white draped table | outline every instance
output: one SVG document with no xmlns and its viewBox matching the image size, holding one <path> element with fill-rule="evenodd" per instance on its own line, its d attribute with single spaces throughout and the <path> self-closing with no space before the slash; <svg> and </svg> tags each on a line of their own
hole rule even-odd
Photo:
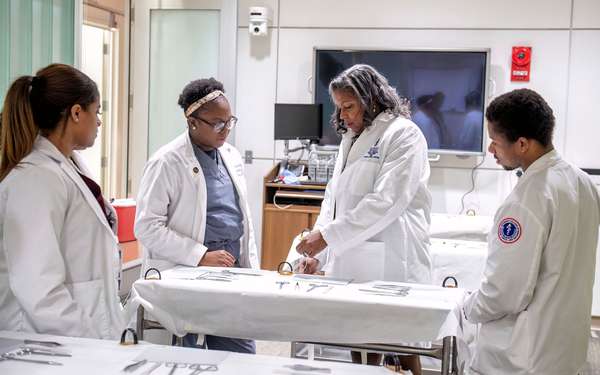
<svg viewBox="0 0 600 375">
<path fill-rule="evenodd" d="M 24 339 L 60 342 L 62 346 L 52 349 L 71 353 L 73 357 L 60 357 L 41 355 L 33 355 L 19 356 L 26 359 L 59 361 L 62 366 L 57 366 L 8 360 L 0 361 L 0 374 L 7 375 L 52 375 L 57 374 L 66 375 L 123 374 L 140 375 L 156 366 L 151 375 L 167 375 L 171 369 L 167 365 L 170 361 L 184 364 L 209 363 L 217 365 L 217 371 L 204 373 L 221 375 L 258 374 L 276 374 L 291 375 L 301 373 L 296 366 L 305 366 L 305 373 L 311 373 L 384 375 L 392 372 L 380 367 L 335 363 L 259 355 L 254 355 L 166 346 L 143 343 L 136 345 L 122 346 L 116 341 L 89 339 L 19 332 L 0 331 L 0 347 L 9 345 L 15 341 L 23 343 Z M 124 367 L 134 363 L 141 358 L 149 361 L 132 372 L 123 372 Z M 175 374 L 188 374 L 192 371 L 188 368 L 178 368 Z M 314 372 L 318 369 L 329 369 L 329 372 Z"/>
<path fill-rule="evenodd" d="M 236 274 L 224 278 L 230 281 L 217 281 L 204 278 L 221 278 L 221 268 L 195 268 L 179 267 L 162 272 L 161 280 L 139 280 L 134 283 L 129 304 L 140 309 L 138 316 L 138 330 L 142 337 L 145 326 L 144 311 L 155 321 L 177 336 L 193 333 L 262 340 L 293 341 L 326 343 L 349 347 L 423 354 L 437 357 L 443 360 L 442 369 L 449 373 L 450 354 L 453 349 L 451 337 L 456 335 L 458 323 L 457 306 L 464 296 L 464 290 L 425 285 L 375 281 L 349 284 L 325 278 L 308 279 L 298 276 L 283 276 L 271 271 L 255 271 L 243 269 L 230 269 L 234 272 L 249 273 L 254 275 Z M 409 348 L 399 343 L 436 341 L 444 340 L 443 348 L 433 356 L 431 349 Z M 382 285 L 407 288 L 407 295 L 389 296 L 389 289 L 376 289 Z M 313 288 L 312 285 L 330 285 Z"/>
</svg>

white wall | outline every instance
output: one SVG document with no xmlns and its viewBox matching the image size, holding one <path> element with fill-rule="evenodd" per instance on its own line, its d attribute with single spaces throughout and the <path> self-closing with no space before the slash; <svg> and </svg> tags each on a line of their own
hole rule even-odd
<svg viewBox="0 0 600 375">
<path fill-rule="evenodd" d="M 539 92 L 554 109 L 557 120 L 555 144 L 559 152 L 582 167 L 600 168 L 600 154 L 595 150 L 600 134 L 600 122 L 592 111 L 600 104 L 600 37 L 600 0 L 534 0 L 526 2 L 515 0 L 502 1 L 460 0 L 441 2 L 437 0 L 381 0 L 375 1 L 347 0 L 265 0 L 259 1 L 239 0 L 238 16 L 237 114 L 240 120 L 235 143 L 242 153 L 250 149 L 258 160 L 246 165 L 249 186 L 262 184 L 262 177 L 282 153 L 281 141 L 273 142 L 273 102 L 309 103 L 313 100 L 307 84 L 313 68 L 313 47 L 324 46 L 331 47 L 432 48 L 491 48 L 491 78 L 496 82 L 493 97 L 519 87 L 530 87 Z M 478 157 L 443 156 L 440 161 L 432 164 L 431 188 L 434 212 L 458 213 L 461 206 L 460 198 L 471 188 L 471 169 L 482 160 Z M 513 175 L 500 169 L 489 155 L 475 174 L 475 191 L 465 198 L 466 207 L 491 216 L 517 180 Z M 531 83 L 510 83 L 510 68 L 511 46 L 526 45 L 533 47 Z M 249 6 L 266 6 L 271 10 L 272 18 L 268 37 L 250 37 L 247 31 Z M 252 189 L 253 215 L 257 230 L 261 227 L 262 188 Z"/>
<path fill-rule="evenodd" d="M 491 79 L 496 83 L 492 97 L 520 87 L 529 87 L 539 92 L 553 108 L 557 120 L 554 143 L 559 152 L 580 167 L 600 169 L 600 124 L 598 109 L 600 98 L 600 0 L 533 0 L 525 2 L 518 0 L 495 1 L 467 0 L 444 1 L 432 0 L 381 0 L 375 1 L 345 0 L 267 0 L 259 1 L 239 0 L 238 26 L 237 114 L 241 121 L 234 142 L 241 152 L 251 150 L 257 159 L 246 166 L 250 198 L 259 247 L 261 236 L 262 178 L 282 154 L 281 141 L 273 142 L 273 102 L 311 103 L 313 98 L 307 84 L 313 68 L 313 47 L 436 48 L 491 48 Z M 472 168 L 482 161 L 480 157 L 459 158 L 455 156 L 443 156 L 440 161 L 432 164 L 430 187 L 433 198 L 433 212 L 458 213 L 461 208 L 461 198 L 471 187 Z M 465 198 L 465 207 L 483 215 L 492 215 L 517 181 L 514 174 L 501 170 L 489 155 L 475 172 L 475 190 Z M 526 45 L 533 47 L 531 83 L 510 83 L 511 46 Z M 247 30 L 248 6 L 267 6 L 273 12 L 270 33 L 266 38 L 250 37 Z M 593 313 L 600 316 L 600 254 L 598 254 L 597 272 Z"/>
</svg>

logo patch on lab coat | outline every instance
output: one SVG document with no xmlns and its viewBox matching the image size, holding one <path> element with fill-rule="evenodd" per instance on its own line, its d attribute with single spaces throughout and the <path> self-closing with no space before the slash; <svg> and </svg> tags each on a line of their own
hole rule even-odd
<svg viewBox="0 0 600 375">
<path fill-rule="evenodd" d="M 498 236 L 501 242 L 508 244 L 514 243 L 520 239 L 522 233 L 522 229 L 520 224 L 515 218 L 506 217 L 500 221 L 498 228 Z"/>
<path fill-rule="evenodd" d="M 377 144 L 369 148 L 369 150 L 363 156 L 364 159 L 378 159 L 380 158 L 379 147 Z"/>
</svg>

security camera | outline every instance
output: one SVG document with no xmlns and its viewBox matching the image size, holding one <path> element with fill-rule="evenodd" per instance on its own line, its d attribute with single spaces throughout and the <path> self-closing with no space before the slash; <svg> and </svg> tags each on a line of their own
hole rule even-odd
<svg viewBox="0 0 600 375">
<path fill-rule="evenodd" d="M 269 16 L 268 8 L 262 7 L 249 7 L 249 31 L 251 35 L 256 36 L 262 36 L 267 35 L 268 30 L 268 26 Z"/>
</svg>

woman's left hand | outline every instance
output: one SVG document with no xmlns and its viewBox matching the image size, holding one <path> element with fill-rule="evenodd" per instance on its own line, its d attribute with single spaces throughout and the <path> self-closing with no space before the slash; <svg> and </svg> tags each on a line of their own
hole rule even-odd
<svg viewBox="0 0 600 375">
<path fill-rule="evenodd" d="M 319 253 L 328 246 L 325 240 L 324 240 L 320 231 L 316 230 L 311 232 L 303 238 L 296 248 L 297 252 L 308 256 L 313 257 Z"/>
</svg>

